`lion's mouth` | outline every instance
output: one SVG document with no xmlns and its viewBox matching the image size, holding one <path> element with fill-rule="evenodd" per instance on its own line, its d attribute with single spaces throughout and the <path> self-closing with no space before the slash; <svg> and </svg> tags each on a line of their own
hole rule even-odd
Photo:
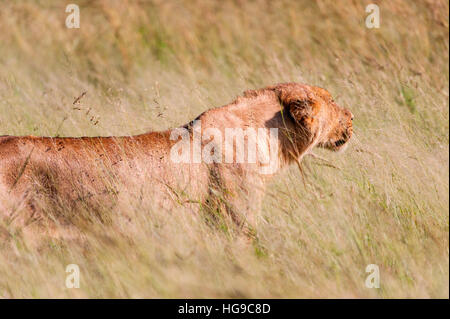
<svg viewBox="0 0 450 319">
<path fill-rule="evenodd" d="M 348 139 L 340 139 L 336 141 L 329 141 L 323 144 L 320 144 L 317 146 L 322 147 L 328 149 L 332 151 L 339 151 L 344 148 L 348 141 Z"/>
<path fill-rule="evenodd" d="M 336 147 L 339 147 L 345 144 L 347 141 L 343 139 L 341 139 L 339 140 L 334 143 Z"/>
</svg>

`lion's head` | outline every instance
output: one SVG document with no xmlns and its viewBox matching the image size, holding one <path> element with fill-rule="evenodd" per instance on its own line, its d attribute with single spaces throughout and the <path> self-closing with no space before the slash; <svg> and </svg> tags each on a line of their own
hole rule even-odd
<svg viewBox="0 0 450 319">
<path fill-rule="evenodd" d="M 304 145 L 306 141 L 307 146 L 319 146 L 334 151 L 342 150 L 346 146 L 352 135 L 353 131 L 352 123 L 353 115 L 348 109 L 341 107 L 336 104 L 328 91 L 319 87 L 311 86 L 295 83 L 286 83 L 276 87 L 280 101 L 285 106 L 285 110 L 291 115 L 297 125 L 295 127 L 298 138 Z"/>
</svg>

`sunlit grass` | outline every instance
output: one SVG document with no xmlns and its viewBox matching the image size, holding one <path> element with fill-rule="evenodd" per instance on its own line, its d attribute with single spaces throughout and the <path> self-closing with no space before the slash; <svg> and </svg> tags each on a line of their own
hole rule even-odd
<svg viewBox="0 0 450 319">
<path fill-rule="evenodd" d="M 305 158 L 306 186 L 294 166 L 273 179 L 259 215 L 258 240 L 251 244 L 227 230 L 210 226 L 203 216 L 181 206 L 172 212 L 154 209 L 152 200 L 143 193 L 131 192 L 127 201 L 101 211 L 110 221 L 103 223 L 77 222 L 84 236 L 71 239 L 42 238 L 41 234 L 0 222 L 0 297 L 257 297 L 448 297 L 449 237 L 449 131 L 448 1 L 384 1 L 380 3 L 381 29 L 365 29 L 365 1 L 338 6 L 336 1 L 199 1 L 79 1 L 81 9 L 81 28 L 69 30 L 64 25 L 66 14 L 60 1 L 1 1 L 0 9 L 0 134 L 68 136 L 95 135 L 125 135 L 169 128 L 187 123 L 204 110 L 230 102 L 244 90 L 289 81 L 304 82 L 324 87 L 332 93 L 338 103 L 349 108 L 355 116 L 355 137 L 345 153 L 317 152 L 335 166 L 311 157 Z M 79 264 L 81 272 L 81 289 L 65 289 L 65 266 L 72 263 Z M 367 264 L 378 264 L 381 272 L 381 289 L 367 289 L 364 284 Z M 78 212 L 82 217 L 93 213 L 88 210 Z M 77 105 L 72 102 L 86 91 Z"/>
</svg>

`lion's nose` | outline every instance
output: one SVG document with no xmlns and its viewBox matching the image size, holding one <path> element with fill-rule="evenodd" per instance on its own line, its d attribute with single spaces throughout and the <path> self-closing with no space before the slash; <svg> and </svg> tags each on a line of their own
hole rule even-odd
<svg viewBox="0 0 450 319">
<path fill-rule="evenodd" d="M 353 113 L 349 110 L 345 108 L 344 111 L 344 113 L 345 115 L 350 117 L 353 122 L 354 115 L 353 117 Z"/>
</svg>

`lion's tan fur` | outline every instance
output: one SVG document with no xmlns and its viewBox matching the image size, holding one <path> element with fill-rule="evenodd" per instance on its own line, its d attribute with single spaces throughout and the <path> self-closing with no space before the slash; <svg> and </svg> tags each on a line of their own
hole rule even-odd
<svg viewBox="0 0 450 319">
<path fill-rule="evenodd" d="M 119 195 L 114 190 L 115 183 L 126 184 L 133 180 L 131 187 L 150 184 L 151 188 L 162 207 L 168 207 L 173 200 L 189 203 L 206 203 L 211 206 L 220 203 L 234 220 L 240 225 L 246 220 L 253 224 L 252 213 L 258 209 L 268 176 L 259 173 L 258 168 L 262 163 L 210 163 L 173 163 L 170 159 L 170 149 L 177 142 L 170 140 L 170 131 L 160 132 L 151 132 L 135 136 L 107 137 L 58 138 L 25 136 L 21 137 L 6 136 L 0 137 L 0 208 L 6 216 L 19 207 L 26 207 L 36 212 L 35 200 L 41 196 L 63 201 L 67 206 L 94 198 Z M 335 150 L 340 148 L 351 136 L 351 113 L 335 104 L 328 92 L 321 88 L 295 83 L 288 83 L 245 92 L 231 104 L 206 111 L 197 118 L 203 131 L 209 128 L 217 128 L 223 133 L 226 128 L 278 128 L 278 169 L 298 160 L 313 147 L 317 145 Z M 187 123 L 190 134 L 192 139 L 193 126 Z"/>
</svg>

